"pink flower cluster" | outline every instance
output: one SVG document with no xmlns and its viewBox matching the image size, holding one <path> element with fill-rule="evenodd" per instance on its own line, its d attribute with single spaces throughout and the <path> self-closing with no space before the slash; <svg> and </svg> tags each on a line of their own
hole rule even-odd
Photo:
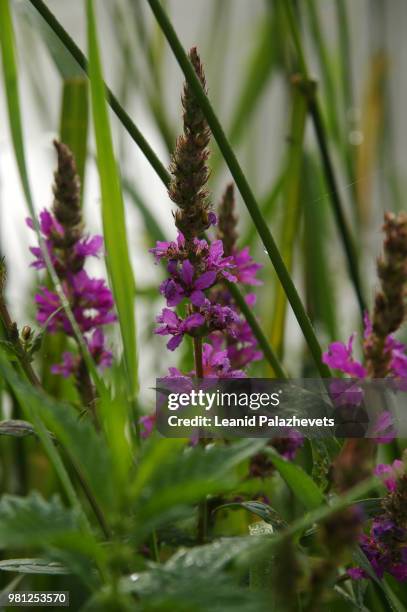
<svg viewBox="0 0 407 612">
<path fill-rule="evenodd" d="M 159 242 L 149 251 L 155 256 L 156 262 L 166 261 L 169 277 L 160 285 L 160 292 L 165 297 L 167 305 L 156 319 L 158 326 L 154 332 L 159 335 L 171 336 L 166 347 L 172 351 L 178 347 L 186 335 L 191 337 L 198 336 L 206 339 L 202 347 L 202 357 L 203 377 L 225 379 L 247 377 L 244 369 L 253 361 L 261 359 L 262 353 L 258 349 L 257 342 L 250 327 L 236 306 L 227 287 L 219 284 L 225 279 L 230 282 L 251 285 L 261 285 L 256 275 L 261 266 L 253 261 L 247 247 L 228 256 L 224 256 L 223 244 L 221 240 L 215 240 L 211 243 L 195 238 L 192 243 L 187 243 L 180 231 L 175 242 Z M 140 418 L 141 437 L 148 437 L 154 427 L 155 415 L 147 415 Z M 189 380 L 196 375 L 195 369 L 185 374 L 176 368 L 170 366 L 168 378 Z M 185 305 L 185 314 L 183 318 L 173 309 L 181 304 Z M 255 294 L 248 294 L 245 299 L 251 307 L 255 302 Z M 212 219 L 212 225 L 216 224 L 216 219 Z"/>
<path fill-rule="evenodd" d="M 372 521 L 368 534 L 363 534 L 360 538 L 359 544 L 370 563 L 376 575 L 380 580 L 386 572 L 391 575 L 399 582 L 407 582 L 407 530 L 404 522 L 392 513 L 390 504 L 387 509 Z M 405 474 L 405 467 L 403 461 L 395 460 L 391 465 L 381 464 L 376 467 L 375 474 L 381 477 L 388 491 L 387 498 L 391 500 L 392 496 L 402 497 L 406 489 Z M 349 568 L 347 573 L 352 579 L 357 580 L 370 577 L 362 567 Z"/>
<path fill-rule="evenodd" d="M 68 249 L 64 244 L 64 229 L 49 211 L 43 210 L 39 215 L 40 229 L 51 260 L 61 281 L 62 287 L 79 328 L 83 334 L 95 363 L 101 368 L 110 367 L 112 360 L 112 354 L 105 347 L 104 334 L 100 328 L 115 321 L 116 317 L 113 311 L 114 305 L 112 294 L 103 279 L 91 278 L 84 269 L 86 258 L 90 256 L 98 257 L 103 245 L 102 236 L 85 237 L 81 235 Z M 37 308 L 37 321 L 50 333 L 62 332 L 73 337 L 72 326 L 61 304 L 58 294 L 45 286 L 41 286 L 35 296 Z M 52 372 L 67 377 L 77 371 L 80 357 L 65 351 L 61 364 L 52 365 Z M 39 247 L 31 247 L 30 250 L 35 258 L 31 266 L 39 270 L 46 267 L 43 255 Z M 33 230 L 33 219 L 27 219 L 27 225 Z"/>
<path fill-rule="evenodd" d="M 218 289 L 217 284 L 223 280 L 251 285 L 261 284 L 255 275 L 261 266 L 253 261 L 247 248 L 235 252 L 230 256 L 224 257 L 222 240 L 216 240 L 211 243 L 195 238 L 192 244 L 187 245 L 184 236 L 179 232 L 176 242 L 158 242 L 156 246 L 150 250 L 158 262 L 166 259 L 169 276 L 160 286 L 160 291 L 166 299 L 167 306 L 157 318 L 156 334 L 172 336 L 166 345 L 171 350 L 177 348 L 185 335 L 208 337 L 209 342 L 203 356 L 205 362 L 210 351 L 212 360 L 222 360 L 222 367 L 219 371 L 223 377 L 240 377 L 245 375 L 241 369 L 252 361 L 261 358 L 262 354 L 257 348 L 257 343 L 248 324 L 239 312 L 227 288 Z M 187 305 L 187 314 L 183 319 L 172 309 L 185 301 Z M 247 294 L 246 299 L 250 306 L 254 306 L 255 298 L 254 294 Z M 205 376 L 209 376 L 207 367 Z"/>
<path fill-rule="evenodd" d="M 338 341 L 331 343 L 328 348 L 328 351 L 323 354 L 323 362 L 329 366 L 353 377 L 362 379 L 367 377 L 367 371 L 360 361 L 356 360 L 353 356 L 353 345 L 355 334 L 352 334 L 346 344 Z M 389 335 L 386 340 L 385 349 L 390 355 L 389 376 L 396 378 L 407 378 L 407 358 L 405 345 L 399 341 L 395 339 L 393 335 Z M 368 343 L 372 333 L 372 324 L 367 312 L 364 318 L 364 335 L 365 343 Z"/>
</svg>

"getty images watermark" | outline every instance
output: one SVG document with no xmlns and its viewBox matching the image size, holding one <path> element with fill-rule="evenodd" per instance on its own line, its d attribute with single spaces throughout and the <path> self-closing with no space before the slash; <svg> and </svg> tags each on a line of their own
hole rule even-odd
<svg viewBox="0 0 407 612">
<path fill-rule="evenodd" d="M 334 379 L 300 379 L 279 381 L 274 379 L 211 379 L 195 380 L 184 378 L 156 379 L 156 411 L 158 432 L 167 437 L 201 437 L 206 438 L 227 437 L 283 437 L 294 429 L 306 437 L 364 437 L 375 438 L 387 436 L 407 437 L 407 381 L 400 382 L 384 379 L 371 381 Z"/>
</svg>

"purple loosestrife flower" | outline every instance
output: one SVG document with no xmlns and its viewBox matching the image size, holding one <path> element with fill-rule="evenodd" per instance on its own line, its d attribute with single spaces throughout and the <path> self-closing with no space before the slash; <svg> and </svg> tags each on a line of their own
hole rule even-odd
<svg viewBox="0 0 407 612">
<path fill-rule="evenodd" d="M 230 379 L 233 378 L 245 378 L 246 376 L 245 372 L 241 370 L 237 370 L 233 369 L 227 355 L 227 351 L 219 351 L 211 345 L 207 343 L 204 343 L 202 353 L 203 368 L 204 378 Z M 185 375 L 183 374 L 176 368 L 170 367 L 168 379 L 189 379 L 196 376 L 195 370 L 192 371 Z"/>
<path fill-rule="evenodd" d="M 399 582 L 407 582 L 407 478 L 404 461 L 396 460 L 391 465 L 379 464 L 374 472 L 381 477 L 388 491 L 387 495 L 382 499 L 382 513 L 374 518 L 370 525 L 368 533 L 363 534 L 360 538 L 360 546 L 368 559 L 376 575 L 380 580 L 386 572 L 391 575 Z M 348 569 L 348 574 L 352 579 L 371 578 L 362 568 L 357 567 Z"/>
<path fill-rule="evenodd" d="M 404 474 L 404 464 L 402 460 L 396 459 L 391 465 L 385 464 L 378 464 L 374 470 L 374 474 L 382 478 L 385 485 L 389 492 L 395 492 L 397 487 L 397 479 Z"/>
<path fill-rule="evenodd" d="M 355 378 L 365 378 L 367 373 L 366 370 L 361 363 L 353 358 L 353 343 L 355 334 L 352 334 L 346 344 L 339 341 L 334 342 L 329 345 L 328 351 L 323 354 L 322 361 L 331 368 L 339 370 Z"/>
<path fill-rule="evenodd" d="M 55 173 L 54 200 L 52 211 L 43 210 L 39 216 L 40 229 L 51 260 L 61 283 L 62 289 L 70 305 L 72 312 L 92 356 L 98 366 L 102 369 L 111 365 L 112 355 L 105 347 L 104 335 L 101 328 L 106 325 L 115 321 L 113 297 L 104 280 L 90 277 L 84 268 L 87 257 L 98 257 L 103 247 L 103 238 L 97 235 L 92 237 L 83 234 L 83 230 L 79 183 L 72 154 L 64 144 L 54 142 L 58 157 L 58 167 Z M 47 287 L 41 286 L 35 296 L 37 311 L 37 321 L 50 333 L 62 332 L 70 336 L 74 336 L 71 324 L 61 304 L 58 294 Z M 83 356 L 76 356 L 69 352 L 64 352 L 61 363 L 52 366 L 52 372 L 66 377 L 72 374 L 84 376 Z M 40 247 L 30 247 L 35 259 L 31 265 L 39 270 L 45 268 L 45 262 Z M 27 225 L 33 229 L 33 221 L 28 218 Z"/>
<path fill-rule="evenodd" d="M 172 351 L 178 347 L 182 340 L 185 334 L 203 325 L 205 321 L 204 317 L 199 313 L 195 313 L 186 317 L 183 321 L 175 312 L 165 307 L 156 320 L 160 325 L 155 331 L 156 334 L 163 335 L 171 335 L 172 337 L 167 344 L 167 348 Z"/>
</svg>

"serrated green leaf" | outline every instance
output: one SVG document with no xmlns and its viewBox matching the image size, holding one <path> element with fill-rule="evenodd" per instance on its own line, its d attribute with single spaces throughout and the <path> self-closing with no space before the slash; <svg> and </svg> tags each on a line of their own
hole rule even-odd
<svg viewBox="0 0 407 612">
<path fill-rule="evenodd" d="M 75 467 L 86 482 L 98 501 L 109 508 L 115 505 L 119 498 L 113 481 L 114 475 L 110 454 L 105 441 L 101 435 L 97 433 L 88 419 L 80 419 L 78 412 L 68 404 L 62 403 L 52 399 L 39 390 L 18 378 L 14 372 L 5 366 L 0 359 L 0 371 L 21 399 L 22 404 L 34 413 L 63 446 Z"/>
<path fill-rule="evenodd" d="M 54 496 L 48 501 L 35 492 L 31 492 L 29 496 L 23 497 L 8 495 L 3 496 L 0 502 L 0 548 L 8 547 L 17 548 L 29 546 L 44 546 L 48 544 L 57 542 L 59 538 L 65 538 L 80 531 L 78 514 L 73 510 L 65 508 L 58 497 Z"/>
<path fill-rule="evenodd" d="M 145 527 L 151 522 L 158 524 L 166 520 L 166 512 L 197 502 L 208 495 L 232 489 L 237 482 L 236 466 L 260 450 L 267 442 L 262 440 L 245 440 L 229 446 L 186 447 L 183 441 L 175 440 L 153 439 L 147 447 L 139 464 L 132 491 L 136 504 L 135 509 L 137 518 Z"/>
<path fill-rule="evenodd" d="M 233 577 L 221 572 L 207 572 L 208 566 L 196 565 L 192 564 L 176 570 L 173 565 L 157 566 L 147 572 L 136 574 L 121 582 L 121 587 L 124 592 L 138 593 L 139 599 L 139 606 L 141 610 L 158 610 L 171 612 L 175 609 L 179 612 L 189 612 L 194 609 L 203 612 L 234 612 L 238 610 L 244 612 L 259 612 L 269 610 L 269 606 L 265 597 L 260 592 L 254 593 L 236 583 Z"/>
</svg>

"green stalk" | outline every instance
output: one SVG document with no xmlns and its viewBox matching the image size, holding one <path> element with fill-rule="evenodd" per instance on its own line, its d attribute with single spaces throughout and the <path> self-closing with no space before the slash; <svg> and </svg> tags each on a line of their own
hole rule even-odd
<svg viewBox="0 0 407 612">
<path fill-rule="evenodd" d="M 316 95 L 309 100 L 309 111 L 314 127 L 328 186 L 336 222 L 338 227 L 345 252 L 350 276 L 354 286 L 362 316 L 366 310 L 366 306 L 361 285 L 357 259 L 353 239 L 349 230 L 342 204 L 328 147 L 326 132 Z M 297 54 L 299 67 L 303 76 L 307 81 L 309 78 L 309 73 L 301 40 L 295 17 L 291 5 L 291 0 L 288 0 L 282 3 L 283 5 Z"/>
<path fill-rule="evenodd" d="M 310 321 L 306 313 L 300 298 L 273 238 L 264 220 L 254 195 L 213 109 L 175 32 L 166 14 L 158 0 L 147 0 L 185 76 L 199 103 L 213 134 L 245 203 L 265 247 L 271 261 L 283 286 L 305 338 L 316 365 L 321 375 L 325 377 L 330 375 L 329 369 L 321 361 L 321 349 Z"/>
<path fill-rule="evenodd" d="M 320 67 L 322 80 L 324 87 L 326 99 L 326 103 L 325 110 L 328 118 L 328 122 L 335 140 L 339 143 L 341 142 L 341 132 L 338 120 L 338 109 L 336 89 L 328 52 L 322 31 L 318 13 L 315 2 L 315 0 L 306 0 L 306 4 L 313 43 L 315 47 L 316 55 Z"/>
<path fill-rule="evenodd" d="M 352 77 L 351 45 L 347 12 L 345 0 L 335 0 L 337 24 L 338 22 L 340 55 L 341 59 L 341 77 L 345 111 L 353 108 L 354 104 Z"/>
<path fill-rule="evenodd" d="M 301 216 L 300 203 L 301 170 L 303 157 L 303 150 L 308 97 L 302 93 L 302 88 L 314 87 L 313 83 L 303 83 L 301 76 L 299 81 L 294 81 L 292 87 L 293 91 L 290 135 L 288 139 L 289 143 L 288 159 L 284 177 L 284 206 L 282 232 L 280 247 L 283 258 L 289 272 L 292 272 L 295 243 L 295 237 L 298 230 Z M 282 358 L 284 347 L 284 339 L 287 305 L 287 299 L 282 286 L 277 284 L 274 302 L 274 310 L 271 328 L 270 340 L 272 346 L 276 347 L 277 354 Z"/>
<path fill-rule="evenodd" d="M 128 114 L 122 107 L 109 88 L 105 85 L 108 102 L 110 106 L 136 144 L 137 144 L 164 184 L 167 188 L 171 179 L 170 175 L 158 158 Z M 77 62 L 82 69 L 87 73 L 88 69 L 88 62 L 85 56 L 62 26 L 41 0 L 29 0 L 38 11 L 63 44 L 67 50 Z M 246 308 L 244 312 L 246 318 L 266 357 L 275 371 L 279 371 L 275 367 L 278 362 L 277 358 L 273 354 L 273 349 L 268 343 L 265 335 L 262 331 L 256 319 L 251 315 L 250 320 L 247 315 L 248 309 Z M 240 295 L 240 303 L 244 302 L 242 295 L 237 287 L 233 287 L 234 296 L 237 302 L 236 296 Z M 322 365 L 325 375 L 328 375 L 328 370 Z M 278 368 L 283 371 L 280 364 Z M 317 349 L 320 351 L 318 344 Z"/>
<path fill-rule="evenodd" d="M 232 295 L 234 300 L 245 317 L 253 332 L 265 357 L 269 363 L 277 378 L 284 380 L 288 378 L 287 374 L 285 371 L 267 338 L 260 326 L 254 314 L 247 304 L 242 294 L 234 283 L 227 282 L 228 289 Z"/>
</svg>

